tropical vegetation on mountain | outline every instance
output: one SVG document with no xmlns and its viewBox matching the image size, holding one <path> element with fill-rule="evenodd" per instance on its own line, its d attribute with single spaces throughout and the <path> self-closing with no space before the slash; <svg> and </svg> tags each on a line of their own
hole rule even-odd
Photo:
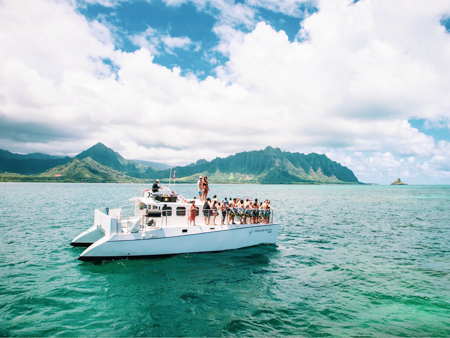
<svg viewBox="0 0 450 338">
<path fill-rule="evenodd" d="M 284 152 L 277 148 L 268 147 L 264 150 L 243 152 L 223 158 L 217 158 L 211 161 L 201 160 L 186 166 L 180 166 L 170 169 L 160 169 L 125 159 L 118 153 L 100 143 L 78 154 L 75 158 L 64 157 L 64 158 L 41 154 L 18 155 L 0 149 L 0 181 L 32 181 L 55 182 L 149 182 L 157 178 L 164 182 L 169 180 L 172 171 L 176 171 L 177 183 L 195 183 L 200 175 L 208 175 L 210 182 L 218 183 L 248 183 L 271 184 L 359 184 L 358 180 L 352 171 L 336 162 L 332 161 L 326 156 L 313 153 L 307 155 L 298 153 Z M 166 165 L 160 164 L 160 168 Z"/>
<path fill-rule="evenodd" d="M 69 157 L 60 157 L 37 153 L 24 155 L 12 153 L 8 151 L 0 149 L 0 173 L 8 172 L 11 173 L 15 173 L 25 175 L 32 175 L 39 174 L 49 169 L 59 165 L 69 163 L 72 159 Z"/>
</svg>

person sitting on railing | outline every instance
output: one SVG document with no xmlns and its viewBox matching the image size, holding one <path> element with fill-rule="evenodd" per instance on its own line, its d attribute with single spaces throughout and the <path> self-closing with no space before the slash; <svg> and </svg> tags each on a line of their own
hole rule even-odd
<svg viewBox="0 0 450 338">
<path fill-rule="evenodd" d="M 207 198 L 207 199 L 204 204 L 203 209 L 204 218 L 205 222 L 205 225 L 209 225 L 210 223 L 211 209 L 210 198 Z"/>
<path fill-rule="evenodd" d="M 264 224 L 265 222 L 266 224 L 270 222 L 270 218 L 271 212 L 272 207 L 270 205 L 270 201 L 268 200 L 266 200 L 265 205 Z"/>
<path fill-rule="evenodd" d="M 244 224 L 247 224 L 247 221 L 250 224 L 254 223 L 253 222 L 253 212 L 254 212 L 252 203 L 249 202 L 246 208 L 246 210 L 244 218 Z"/>
<path fill-rule="evenodd" d="M 267 199 L 266 202 L 265 200 L 263 204 L 262 202 L 261 209 L 261 219 L 262 223 L 266 223 L 267 211 L 268 206 L 267 205 Z"/>
<path fill-rule="evenodd" d="M 256 224 L 257 223 L 257 219 L 258 207 L 256 203 L 251 203 L 250 221 L 252 224 Z"/>
<path fill-rule="evenodd" d="M 258 223 L 263 223 L 263 202 L 260 202 L 258 216 Z"/>
<path fill-rule="evenodd" d="M 230 198 L 229 202 L 229 206 L 227 210 L 228 216 L 229 216 L 228 223 L 229 224 L 236 224 L 234 221 L 236 214 L 235 205 L 236 207 L 236 198 L 232 199 Z"/>
<path fill-rule="evenodd" d="M 248 222 L 251 224 L 254 224 L 254 217 L 256 210 L 256 209 L 251 200 L 249 198 L 245 201 L 247 202 L 244 204 L 247 210 L 246 215 L 246 219 L 248 218 Z M 247 219 L 246 221 L 245 219 L 245 223 L 247 223 Z"/>
<path fill-rule="evenodd" d="M 244 224 L 245 221 L 246 209 L 244 205 L 244 201 L 241 199 L 239 199 L 238 205 L 239 205 L 238 209 L 238 213 L 240 220 L 240 224 Z"/>
<path fill-rule="evenodd" d="M 227 213 L 227 204 L 225 200 L 223 200 L 221 206 L 220 204 L 219 210 L 220 210 L 222 214 L 221 225 L 224 225 Z"/>
<path fill-rule="evenodd" d="M 212 209 L 213 221 L 213 225 L 216 225 L 215 221 L 218 214 L 218 212 L 219 202 L 217 200 L 213 200 L 211 201 Z"/>
</svg>

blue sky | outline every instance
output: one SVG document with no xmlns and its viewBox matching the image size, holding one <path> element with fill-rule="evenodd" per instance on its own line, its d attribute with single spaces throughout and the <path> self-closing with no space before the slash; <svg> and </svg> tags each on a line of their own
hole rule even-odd
<svg viewBox="0 0 450 338">
<path fill-rule="evenodd" d="M 252 0 L 238 1 L 216 0 L 37 0 L 3 0 L 0 8 L 0 148 L 20 153 L 41 152 L 57 155 L 74 155 L 98 142 L 102 142 L 128 158 L 184 165 L 202 158 L 209 160 L 243 151 L 264 149 L 268 144 L 286 151 L 324 154 L 354 171 L 360 181 L 387 184 L 399 177 L 410 184 L 450 184 L 450 31 L 450 3 L 440 0 L 421 2 L 378 0 L 283 0 Z"/>
<path fill-rule="evenodd" d="M 178 66 L 185 71 L 203 72 L 205 77 L 211 74 L 214 68 L 204 56 L 205 51 L 210 51 L 217 45 L 219 40 L 212 30 L 216 21 L 210 13 L 199 12 L 193 4 L 189 3 L 174 7 L 169 7 L 159 1 L 152 2 L 140 1 L 122 3 L 115 7 L 106 7 L 96 4 L 88 5 L 84 8 L 80 8 L 80 12 L 90 20 L 99 20 L 113 26 L 117 29 L 117 48 L 129 52 L 133 52 L 141 48 L 130 40 L 130 36 L 141 34 L 150 27 L 156 30 L 158 34 L 176 37 L 188 37 L 193 42 L 201 44 L 201 49 L 193 45 L 185 49 L 177 48 L 169 53 L 164 50 L 163 46 L 156 47 L 161 54 L 155 57 L 155 62 L 169 68 Z M 223 59 L 221 55 L 214 54 L 212 54 Z"/>
<path fill-rule="evenodd" d="M 192 44 L 183 48 L 175 48 L 169 51 L 165 50 L 164 45 L 158 45 L 156 48 L 160 54 L 156 55 L 154 61 L 159 64 L 169 68 L 180 67 L 183 73 L 192 72 L 202 79 L 208 76 L 215 76 L 215 68 L 219 65 L 223 65 L 229 59 L 215 49 L 221 40 L 213 31 L 214 26 L 220 22 L 221 11 L 208 2 L 200 7 L 193 2 L 187 2 L 171 6 L 162 1 L 153 1 L 137 0 L 133 1 L 119 2 L 114 6 L 107 6 L 96 3 L 84 3 L 78 8 L 79 12 L 91 21 L 97 20 L 113 27 L 116 34 L 116 48 L 130 53 L 142 48 L 130 38 L 143 33 L 150 27 L 156 30 L 156 34 L 182 38 L 188 37 Z M 283 30 L 288 36 L 290 41 L 295 41 L 305 11 L 309 15 L 317 11 L 312 2 L 299 3 L 298 8 L 302 15 L 289 15 L 259 6 L 252 7 L 255 22 L 265 21 L 278 31 Z M 248 34 L 255 26 L 249 25 L 242 22 L 236 22 L 230 26 Z M 232 5 L 240 4 L 245 5 L 245 1 L 235 1 Z"/>
</svg>

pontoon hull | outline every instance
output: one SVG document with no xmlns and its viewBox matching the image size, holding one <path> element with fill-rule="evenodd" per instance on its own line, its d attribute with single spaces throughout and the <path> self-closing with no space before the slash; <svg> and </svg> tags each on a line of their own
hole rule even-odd
<svg viewBox="0 0 450 338">
<path fill-rule="evenodd" d="M 276 242 L 279 229 L 279 224 L 244 224 L 242 225 L 218 226 L 217 227 L 203 226 L 189 227 L 189 232 L 183 232 L 187 227 L 176 227 L 157 229 L 148 232 L 143 235 L 141 233 L 131 234 L 114 234 L 108 238 L 104 237 L 92 245 L 80 255 L 79 260 L 86 261 L 93 261 L 126 258 L 146 258 L 173 255 L 187 253 L 194 253 L 224 251 L 265 244 L 272 244 Z"/>
<path fill-rule="evenodd" d="M 89 229 L 85 231 L 79 235 L 70 243 L 72 246 L 81 247 L 87 247 L 91 245 L 99 240 L 105 236 L 104 230 L 99 226 L 98 225 L 94 225 Z"/>
</svg>

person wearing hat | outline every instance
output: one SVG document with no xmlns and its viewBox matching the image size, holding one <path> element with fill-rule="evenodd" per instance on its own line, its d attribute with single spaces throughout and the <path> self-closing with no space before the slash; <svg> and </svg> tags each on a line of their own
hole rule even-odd
<svg viewBox="0 0 450 338">
<path fill-rule="evenodd" d="M 152 187 L 152 192 L 155 193 L 153 192 L 158 192 L 160 188 L 159 183 L 159 179 L 156 179 L 155 182 Z"/>
<path fill-rule="evenodd" d="M 198 186 L 199 196 L 200 201 L 203 201 L 203 194 L 202 196 L 203 188 L 203 183 L 202 176 L 199 176 L 199 181 L 197 182 Z"/>
</svg>

